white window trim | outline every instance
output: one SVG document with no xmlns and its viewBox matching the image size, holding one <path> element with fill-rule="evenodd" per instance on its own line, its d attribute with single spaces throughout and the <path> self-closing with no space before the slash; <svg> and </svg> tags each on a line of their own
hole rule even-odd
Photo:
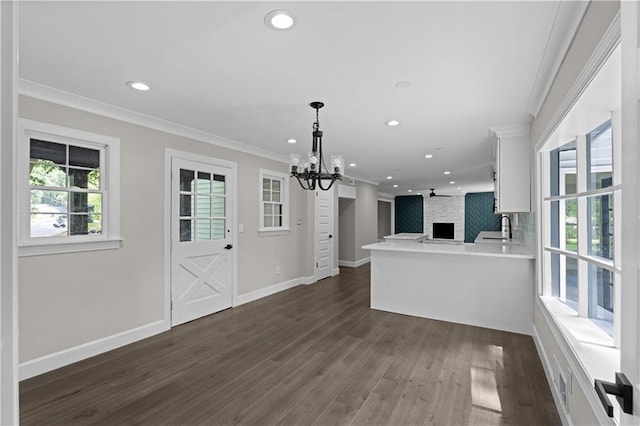
<svg viewBox="0 0 640 426">
<path fill-rule="evenodd" d="M 542 167 L 538 168 L 541 172 L 540 181 L 544 195 L 540 197 L 540 202 L 541 211 L 545 212 L 541 222 L 542 242 L 541 253 L 544 266 L 547 253 L 555 253 L 584 262 L 618 274 L 621 273 L 619 258 L 619 253 L 615 254 L 613 259 L 605 259 L 588 253 L 584 236 L 579 236 L 579 245 L 577 253 L 570 251 L 563 247 L 557 248 L 550 245 L 549 225 L 551 220 L 549 213 L 550 202 L 572 199 L 576 199 L 579 203 L 578 210 L 578 223 L 586 229 L 586 200 L 591 197 L 605 194 L 615 196 L 621 192 L 620 181 L 615 179 L 611 187 L 588 190 L 586 186 L 590 171 L 586 162 L 586 151 L 588 147 L 586 135 L 579 135 L 576 139 L 576 178 L 577 190 L 575 194 L 550 195 L 549 190 L 550 165 L 548 156 L 552 149 L 556 149 L 559 147 L 548 147 L 546 143 L 537 148 L 538 158 Z M 613 132 L 612 145 L 614 158 L 613 167 L 613 172 L 617 177 L 615 157 L 616 153 L 619 149 L 620 139 L 615 136 L 619 133 L 617 128 L 618 124 L 613 115 L 609 118 Z M 541 299 L 550 299 L 551 281 L 550 272 L 545 269 L 542 274 Z M 615 311 L 619 310 L 619 300 L 614 301 L 614 335 L 609 344 L 614 347 L 619 347 L 620 324 L 616 320 L 618 316 Z M 589 318 L 585 314 L 586 306 L 583 300 L 579 308 L 580 318 L 584 318 L 581 328 L 587 327 L 592 330 L 593 335 L 597 334 L 598 327 L 589 322 Z M 564 326 L 576 338 L 572 341 L 582 341 L 577 336 L 581 335 L 578 327 Z M 549 309 L 550 301 L 543 303 L 553 318 L 558 309 Z M 616 236 L 620 234 L 619 223 L 614 222 Z M 566 322 L 557 317 L 556 321 Z M 583 290 L 578 290 L 582 297 Z"/>
<path fill-rule="evenodd" d="M 591 378 L 601 376 L 605 373 L 613 373 L 616 364 L 619 360 L 619 349 L 620 323 L 619 312 L 620 306 L 619 289 L 616 293 L 614 304 L 614 337 L 609 336 L 582 313 L 582 316 L 550 295 L 551 287 L 550 272 L 542 266 L 539 301 L 543 310 L 558 327 Z M 610 118 L 613 132 L 612 144 L 614 160 L 613 165 L 614 181 L 611 187 L 587 190 L 586 183 L 589 173 L 586 162 L 586 135 L 578 136 L 577 153 L 577 190 L 575 194 L 549 195 L 550 164 L 548 160 L 549 152 L 553 149 L 543 144 L 537 148 L 537 169 L 540 173 L 541 190 L 538 194 L 538 202 L 543 214 L 540 221 L 539 232 L 542 263 L 544 266 L 547 253 L 557 253 L 620 274 L 621 270 L 618 251 L 614 251 L 616 257 L 611 260 L 588 254 L 586 247 L 579 247 L 578 252 L 572 252 L 562 248 L 557 248 L 550 245 L 549 225 L 550 219 L 548 208 L 551 202 L 569 199 L 586 200 L 590 197 L 607 194 L 618 198 L 622 190 L 616 158 L 620 149 L 619 128 L 618 117 L 613 112 Z M 614 221 L 616 235 L 620 234 L 620 222 Z M 582 220 L 579 211 L 578 222 Z M 581 163 L 584 170 L 579 168 Z M 618 211 L 616 218 L 620 217 Z M 597 352 L 599 356 L 593 356 Z"/>
<path fill-rule="evenodd" d="M 120 139 L 112 137 L 21 118 L 18 122 L 18 157 L 17 174 L 18 204 L 17 210 L 18 220 L 18 256 L 29 256 L 113 249 L 119 248 L 122 240 L 120 233 Z M 81 146 L 98 146 L 104 149 L 104 191 L 103 214 L 106 220 L 103 224 L 102 234 L 97 236 L 74 236 L 70 237 L 30 238 L 30 230 L 29 143 L 32 137 Z"/>
<path fill-rule="evenodd" d="M 270 236 L 287 235 L 290 233 L 289 222 L 289 210 L 290 206 L 289 189 L 289 175 L 284 173 L 269 170 L 261 168 L 259 172 L 259 183 L 258 187 L 259 195 L 259 221 L 258 236 Z M 263 221 L 264 215 L 263 189 L 263 178 L 277 179 L 281 180 L 281 200 L 283 208 L 282 215 L 282 226 L 278 227 L 266 227 L 260 226 L 265 222 Z"/>
</svg>

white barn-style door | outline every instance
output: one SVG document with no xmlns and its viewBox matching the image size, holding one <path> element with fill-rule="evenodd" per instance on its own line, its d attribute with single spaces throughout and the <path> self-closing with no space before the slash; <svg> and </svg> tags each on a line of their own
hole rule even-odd
<svg viewBox="0 0 640 426">
<path fill-rule="evenodd" d="M 232 245 L 232 170 L 226 167 L 180 159 L 172 157 L 171 200 L 171 319 L 172 327 L 231 307 L 233 298 L 232 281 L 234 251 Z"/>
</svg>

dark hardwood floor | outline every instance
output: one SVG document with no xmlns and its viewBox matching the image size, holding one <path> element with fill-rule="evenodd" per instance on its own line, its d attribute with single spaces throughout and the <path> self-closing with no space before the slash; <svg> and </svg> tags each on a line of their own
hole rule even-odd
<svg viewBox="0 0 640 426">
<path fill-rule="evenodd" d="M 185 425 L 206 424 L 307 424 L 467 425 L 548 425 L 561 424 L 534 343 L 529 336 L 369 310 L 369 264 L 356 269 L 342 268 L 340 275 L 309 286 L 302 286 L 174 328 L 170 331 L 20 383 L 21 424 Z"/>
</svg>

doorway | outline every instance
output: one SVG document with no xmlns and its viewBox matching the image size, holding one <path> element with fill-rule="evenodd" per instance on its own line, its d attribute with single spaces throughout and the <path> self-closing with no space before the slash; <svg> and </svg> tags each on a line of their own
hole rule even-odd
<svg viewBox="0 0 640 426">
<path fill-rule="evenodd" d="M 378 230 L 377 237 L 378 241 L 382 241 L 384 237 L 393 234 L 392 225 L 392 202 L 383 200 L 378 200 Z"/>
<path fill-rule="evenodd" d="M 172 156 L 171 161 L 171 248 L 170 261 L 171 325 L 175 326 L 231 307 L 233 303 L 234 289 L 233 210 L 234 202 L 234 172 L 231 166 L 224 161 L 199 156 L 198 161 Z"/>
<path fill-rule="evenodd" d="M 342 266 L 351 266 L 356 260 L 356 228 L 355 224 L 356 212 L 356 200 L 347 198 L 338 198 L 339 224 L 339 239 L 338 243 L 339 265 Z"/>
</svg>

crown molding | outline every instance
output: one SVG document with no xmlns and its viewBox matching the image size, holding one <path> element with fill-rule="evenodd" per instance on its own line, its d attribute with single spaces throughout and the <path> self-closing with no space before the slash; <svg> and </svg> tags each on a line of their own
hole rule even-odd
<svg viewBox="0 0 640 426">
<path fill-rule="evenodd" d="M 288 157 L 281 154 L 205 132 L 155 117 L 147 115 L 54 88 L 25 79 L 20 79 L 18 83 L 18 93 L 22 95 L 114 119 L 190 139 L 249 154 L 284 163 L 288 163 Z"/>
<path fill-rule="evenodd" d="M 555 131 L 586 89 L 594 77 L 608 59 L 620 42 L 621 38 L 621 19 L 620 12 L 618 12 L 611 23 L 603 37 L 586 63 L 562 102 L 556 110 L 546 127 L 535 144 L 535 151 L 539 150 L 551 135 Z"/>
<path fill-rule="evenodd" d="M 385 201 L 389 201 L 393 202 L 395 197 L 395 196 L 389 193 L 379 192 L 378 193 L 378 200 Z"/>
<path fill-rule="evenodd" d="M 376 186 L 379 186 L 379 182 L 376 182 L 372 181 L 353 175 L 348 175 L 344 174 L 343 177 L 349 179 L 349 178 L 354 179 L 358 181 Z"/>
<path fill-rule="evenodd" d="M 556 14 L 541 61 L 538 68 L 536 78 L 530 94 L 526 110 L 530 114 L 535 118 L 538 114 L 549 92 L 557 74 L 588 8 L 589 2 L 585 1 L 572 1 L 570 2 L 560 2 L 557 9 Z"/>
<path fill-rule="evenodd" d="M 528 137 L 530 134 L 530 124 L 518 124 L 514 125 L 494 126 L 490 128 L 489 127 L 489 131 L 495 134 L 499 138 L 504 139 L 520 137 Z"/>
</svg>

